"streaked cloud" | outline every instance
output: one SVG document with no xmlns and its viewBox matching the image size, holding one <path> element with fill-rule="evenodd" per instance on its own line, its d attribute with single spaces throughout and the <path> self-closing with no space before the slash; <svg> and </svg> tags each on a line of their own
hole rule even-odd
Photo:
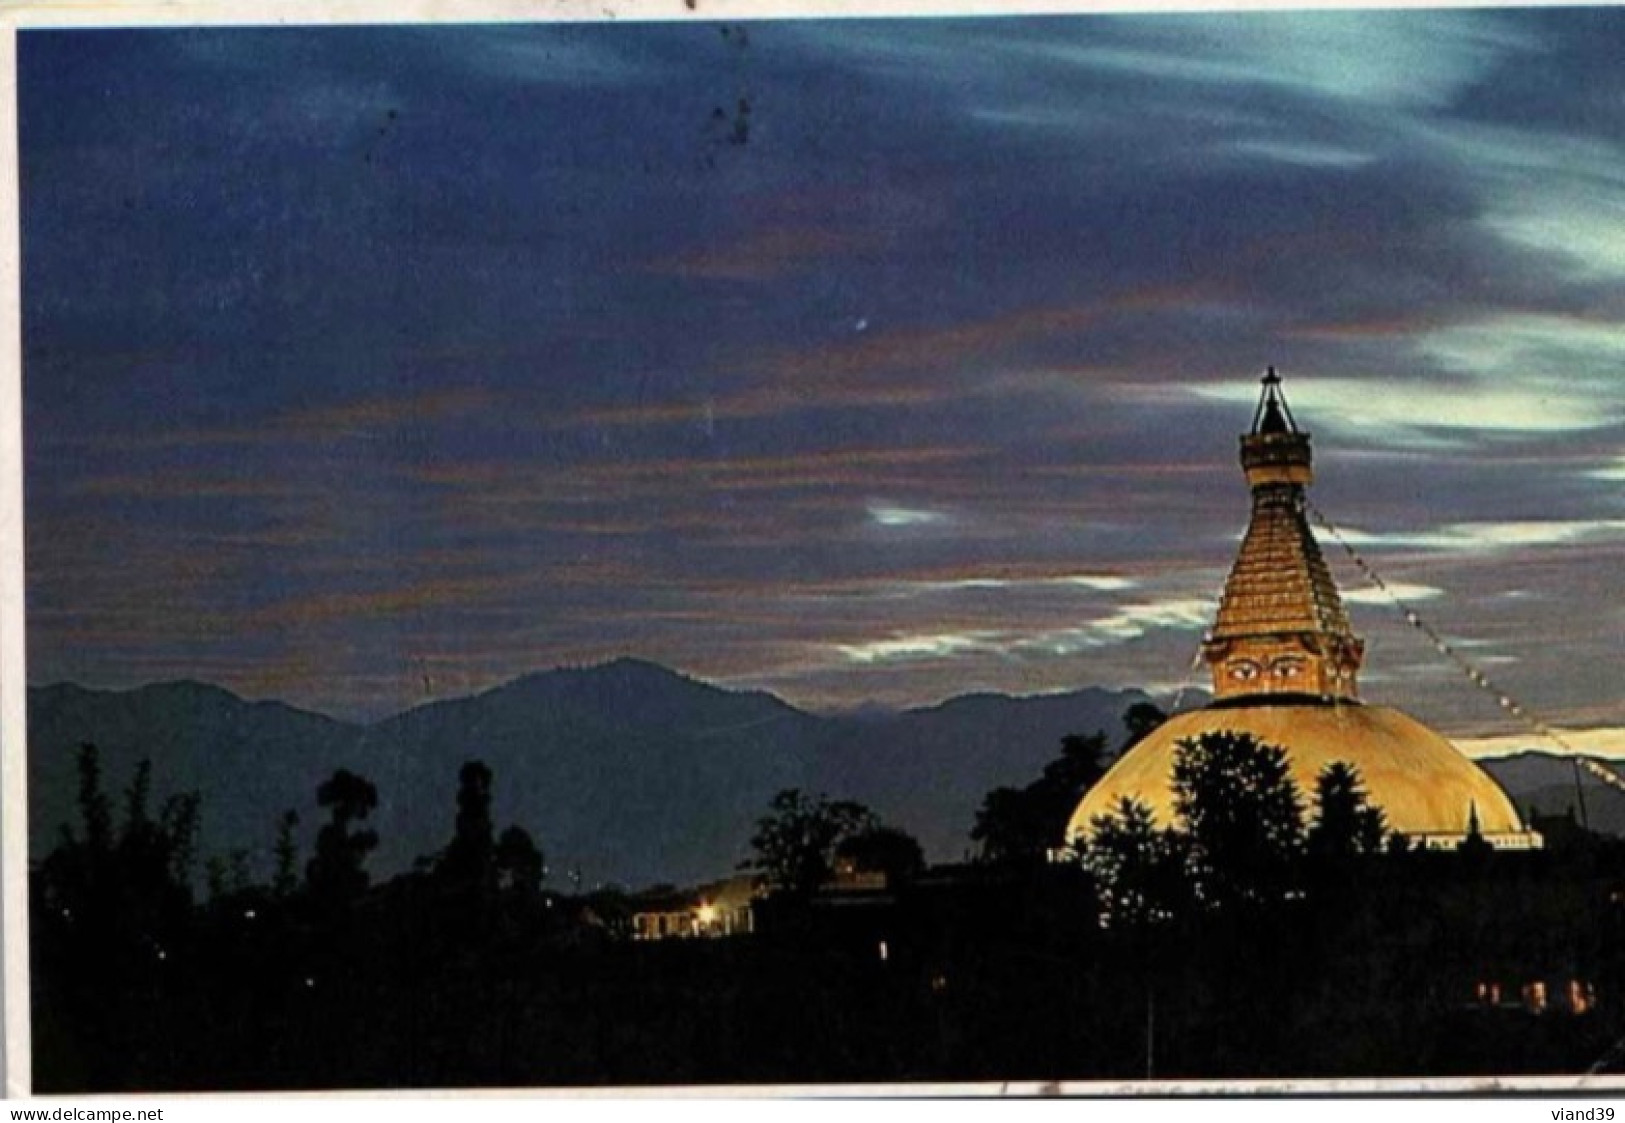
<svg viewBox="0 0 1625 1123">
<path fill-rule="evenodd" d="M 1078 627 L 1022 632 L 993 630 L 952 633 L 897 635 L 861 643 L 835 645 L 838 652 L 849 662 L 866 665 L 904 661 L 952 659 L 990 655 L 1002 658 L 1064 657 L 1137 639 L 1156 629 L 1199 630 L 1210 622 L 1215 605 L 1206 600 L 1185 598 L 1125 605 Z"/>
<path fill-rule="evenodd" d="M 943 512 L 917 508 L 911 508 L 880 502 L 870 502 L 868 506 L 869 517 L 876 524 L 883 527 L 914 527 L 942 525 L 951 521 L 951 516 Z"/>
<path fill-rule="evenodd" d="M 769 228 L 752 232 L 732 245 L 708 246 L 654 262 L 647 267 L 650 271 L 698 280 L 758 282 L 784 277 L 830 259 L 847 256 L 869 244 L 873 240 L 856 234 L 824 228 Z"/>
<path fill-rule="evenodd" d="M 999 654 L 1008 649 L 1000 632 L 979 632 L 964 634 L 941 633 L 901 636 L 849 645 L 838 645 L 837 650 L 850 662 L 864 665 L 888 662 L 950 658 L 971 654 Z"/>
<path fill-rule="evenodd" d="M 455 36 L 438 36 L 431 55 L 439 62 L 506 83 L 546 86 L 555 85 L 576 89 L 594 86 L 623 88 L 629 83 L 656 82 L 668 69 L 646 54 L 618 49 L 617 39 L 589 26 L 571 29 L 567 26 L 558 28 L 492 27 L 465 27 Z"/>
<path fill-rule="evenodd" d="M 1003 591 L 1037 589 L 1077 589 L 1105 592 L 1117 592 L 1129 590 L 1138 586 L 1139 582 L 1131 578 L 1109 575 L 1067 575 L 1047 578 L 1015 579 L 987 577 L 977 577 L 946 581 L 917 581 L 901 583 L 898 587 L 906 596 L 918 593 L 947 593 L 976 590 L 990 590 Z"/>
<path fill-rule="evenodd" d="M 1556 740 L 1532 731 L 1486 736 L 1458 736 L 1453 739 L 1454 744 L 1468 755 L 1477 758 L 1498 757 L 1531 750 L 1548 753 L 1569 751 L 1625 762 L 1625 727 L 1606 728 L 1558 728 Z"/>
<path fill-rule="evenodd" d="M 1392 608 L 1395 599 L 1405 603 L 1436 599 L 1444 595 L 1442 590 L 1435 587 L 1407 582 L 1387 581 L 1384 590 L 1367 585 L 1342 590 L 1342 599 L 1348 604 Z"/>
<path fill-rule="evenodd" d="M 1550 414 L 1561 415 L 1577 407 L 1589 407 L 1592 426 L 1617 422 L 1625 405 L 1625 392 L 1618 387 L 1617 372 L 1625 357 L 1625 313 L 1617 319 L 1542 315 L 1512 314 L 1436 329 L 1419 339 L 1419 350 L 1425 355 L 1480 382 L 1479 390 L 1493 390 L 1496 383 L 1525 385 L 1532 399 L 1528 404 L 1528 421 L 1533 428 L 1543 428 Z"/>
<path fill-rule="evenodd" d="M 1600 519 L 1596 520 L 1561 520 L 1451 524 L 1427 531 L 1373 533 L 1346 527 L 1340 528 L 1342 538 L 1356 546 L 1432 550 L 1473 554 L 1528 548 L 1556 547 L 1596 541 L 1625 542 L 1625 519 Z"/>
<path fill-rule="evenodd" d="M 1294 409 L 1305 418 L 1313 418 L 1313 428 L 1333 430 L 1360 444 L 1442 448 L 1461 441 L 1471 433 L 1544 434 L 1601 429 L 1618 423 L 1625 406 L 1535 386 L 1454 386 L 1397 379 L 1295 378 L 1290 391 Z M 1241 382 L 1224 385 L 1191 385 L 1190 392 L 1200 398 L 1241 406 L 1256 399 L 1256 388 Z"/>
</svg>

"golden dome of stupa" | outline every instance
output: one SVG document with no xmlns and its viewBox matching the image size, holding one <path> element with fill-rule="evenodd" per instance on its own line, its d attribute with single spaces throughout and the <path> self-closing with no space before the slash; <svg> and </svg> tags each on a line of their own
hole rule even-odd
<svg viewBox="0 0 1625 1123">
<path fill-rule="evenodd" d="M 1175 716 L 1127 752 L 1083 798 L 1068 823 L 1067 838 L 1088 837 L 1093 819 L 1113 811 L 1125 795 L 1148 805 L 1162 827 L 1174 823 L 1172 780 L 1175 746 L 1209 732 L 1243 732 L 1286 750 L 1291 774 L 1308 808 L 1321 770 L 1336 761 L 1357 767 L 1371 802 L 1383 810 L 1389 828 L 1432 847 L 1457 845 L 1475 825 L 1487 843 L 1504 849 L 1539 846 L 1539 836 L 1524 829 L 1509 798 L 1496 782 L 1439 734 L 1398 710 L 1361 702 L 1356 679 L 1364 657 L 1364 643 L 1354 635 L 1339 594 L 1305 517 L 1305 488 L 1312 480 L 1309 434 L 1298 430 L 1271 368 L 1250 432 L 1241 438 L 1241 460 L 1252 494 L 1251 520 L 1226 584 L 1213 629 L 1203 640 L 1202 655 L 1213 676 L 1214 701 L 1205 708 Z"/>
</svg>

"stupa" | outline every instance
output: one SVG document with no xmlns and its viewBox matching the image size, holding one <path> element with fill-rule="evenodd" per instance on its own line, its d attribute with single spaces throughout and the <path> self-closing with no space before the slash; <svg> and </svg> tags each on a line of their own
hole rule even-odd
<svg viewBox="0 0 1625 1123">
<path fill-rule="evenodd" d="M 1215 621 L 1201 648 L 1212 677 L 1213 701 L 1206 707 L 1174 716 L 1125 754 L 1084 797 L 1068 822 L 1067 839 L 1087 838 L 1095 818 L 1114 810 L 1125 795 L 1148 805 L 1162 827 L 1175 822 L 1171 784 L 1175 746 L 1213 731 L 1241 732 L 1286 750 L 1292 777 L 1308 804 L 1322 769 L 1337 761 L 1357 767 L 1371 802 L 1383 810 L 1388 827 L 1429 848 L 1457 847 L 1474 830 L 1497 849 L 1538 848 L 1540 837 L 1522 826 L 1512 802 L 1494 780 L 1441 735 L 1397 709 L 1364 703 L 1359 697 L 1358 674 L 1366 656 L 1306 518 L 1306 491 L 1312 479 L 1310 433 L 1299 430 L 1281 390 L 1281 378 L 1269 369 L 1250 432 L 1241 437 L 1241 461 L 1252 496 L 1251 519 L 1223 592 Z"/>
</svg>

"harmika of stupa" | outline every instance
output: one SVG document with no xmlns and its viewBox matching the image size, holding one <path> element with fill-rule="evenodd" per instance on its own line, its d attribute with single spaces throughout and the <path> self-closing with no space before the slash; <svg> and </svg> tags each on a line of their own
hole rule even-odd
<svg viewBox="0 0 1625 1123">
<path fill-rule="evenodd" d="M 1176 715 L 1125 754 L 1079 804 L 1068 823 L 1067 838 L 1088 837 L 1093 819 L 1114 810 L 1125 795 L 1148 805 L 1162 827 L 1175 822 L 1171 781 L 1175 745 L 1211 731 L 1242 732 L 1286 750 L 1293 780 L 1308 801 L 1322 769 L 1337 761 L 1357 767 L 1371 802 L 1385 812 L 1388 828 L 1431 848 L 1454 847 L 1475 830 L 1497 849 L 1538 848 L 1540 836 L 1524 828 L 1511 801 L 1495 781 L 1440 735 L 1399 710 L 1361 702 L 1356 681 L 1365 654 L 1306 518 L 1305 488 L 1312 480 L 1310 434 L 1297 429 L 1273 368 L 1267 373 L 1251 432 L 1241 437 L 1241 462 L 1253 497 L 1250 523 L 1224 589 L 1214 626 L 1204 639 L 1201 653 L 1212 674 L 1214 700 L 1202 709 Z"/>
</svg>

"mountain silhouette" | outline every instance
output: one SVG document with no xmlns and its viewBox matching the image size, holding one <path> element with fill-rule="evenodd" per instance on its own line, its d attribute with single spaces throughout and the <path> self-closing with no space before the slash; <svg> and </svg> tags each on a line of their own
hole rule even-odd
<svg viewBox="0 0 1625 1123">
<path fill-rule="evenodd" d="M 1568 757 L 1530 749 L 1500 757 L 1481 759 L 1477 762 L 1497 780 L 1513 799 L 1521 815 L 1528 816 L 1532 812 L 1544 815 L 1563 815 L 1572 810 L 1579 819 L 1582 794 L 1586 823 L 1592 831 L 1625 836 L 1625 793 L 1604 783 L 1588 771 L 1580 770 L 1580 790 L 1577 794 L 1574 765 Z M 1597 758 L 1617 772 L 1625 772 L 1620 762 Z"/>
<path fill-rule="evenodd" d="M 155 797 L 195 789 L 202 797 L 201 854 L 224 854 L 240 848 L 260 877 L 268 871 L 277 818 L 288 807 L 298 812 L 305 857 L 323 815 L 313 799 L 316 786 L 338 766 L 362 773 L 378 787 L 379 806 L 371 822 L 381 842 L 369 866 L 376 877 L 389 876 L 442 847 L 452 834 L 458 768 L 466 760 L 482 759 L 494 773 L 493 820 L 525 826 L 543 846 L 555 887 L 693 882 L 728 874 L 748 855 L 751 833 L 774 793 L 789 786 L 862 802 L 919 839 L 933 861 L 960 859 L 980 800 L 993 787 L 1025 785 L 1057 754 L 1063 735 L 1101 731 L 1120 743 L 1122 713 L 1146 694 L 1098 689 L 1025 698 L 981 693 L 922 709 L 829 717 L 806 713 L 765 692 L 726 690 L 644 660 L 622 659 L 603 665 L 530 674 L 478 695 L 426 704 L 371 724 L 347 723 L 273 702 L 248 702 L 221 688 L 186 681 L 111 692 L 64 684 L 29 690 L 30 836 L 35 858 L 50 849 L 63 826 L 77 822 L 75 756 L 80 743 L 95 743 L 101 752 L 105 787 L 117 805 L 139 759 L 152 759 Z"/>
</svg>

